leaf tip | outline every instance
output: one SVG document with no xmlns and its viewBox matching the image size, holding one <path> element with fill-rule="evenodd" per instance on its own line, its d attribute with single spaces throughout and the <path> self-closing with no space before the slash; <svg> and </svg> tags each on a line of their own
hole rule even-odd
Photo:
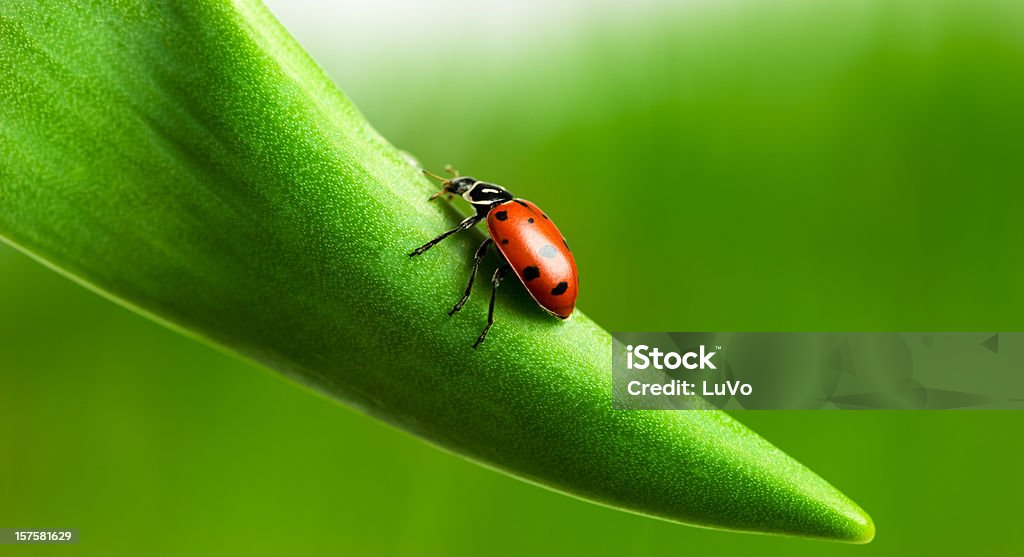
<svg viewBox="0 0 1024 557">
<path fill-rule="evenodd" d="M 874 539 L 876 530 L 874 522 L 868 513 L 850 500 L 848 506 L 840 510 L 839 515 L 835 520 L 832 539 L 853 544 L 868 544 Z"/>
<path fill-rule="evenodd" d="M 865 544 L 869 543 L 874 539 L 876 530 L 874 522 L 871 518 L 865 511 L 861 510 L 859 520 L 855 521 L 855 525 L 850 531 L 852 535 L 849 539 L 850 542 L 856 544 Z"/>
</svg>

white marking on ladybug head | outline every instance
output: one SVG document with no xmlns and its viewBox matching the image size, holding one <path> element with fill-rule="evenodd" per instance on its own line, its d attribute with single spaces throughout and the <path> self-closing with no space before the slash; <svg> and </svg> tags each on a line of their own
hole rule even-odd
<svg viewBox="0 0 1024 557">
<path fill-rule="evenodd" d="M 502 187 L 495 184 L 483 182 L 476 182 L 471 189 L 462 194 L 463 198 L 468 202 L 475 205 L 491 205 L 498 202 L 509 201 L 514 198 L 509 192 Z"/>
</svg>

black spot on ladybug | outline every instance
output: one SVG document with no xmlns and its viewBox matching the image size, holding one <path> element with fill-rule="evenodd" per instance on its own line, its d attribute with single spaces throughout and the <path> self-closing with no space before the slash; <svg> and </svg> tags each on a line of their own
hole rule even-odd
<svg viewBox="0 0 1024 557">
<path fill-rule="evenodd" d="M 546 220 L 549 220 L 549 217 L 544 213 L 542 213 L 542 217 Z"/>
<path fill-rule="evenodd" d="M 509 218 L 508 217 L 507 211 L 499 211 L 495 213 L 495 218 L 500 221 L 505 221 Z"/>
<path fill-rule="evenodd" d="M 548 244 L 543 247 L 538 251 L 540 255 L 546 258 L 554 258 L 557 254 L 556 248 L 552 245 Z"/>
<path fill-rule="evenodd" d="M 559 296 L 565 293 L 568 288 L 568 283 L 564 281 L 559 282 L 557 286 L 551 290 L 551 294 L 555 296 Z"/>
<path fill-rule="evenodd" d="M 534 217 L 533 219 L 532 217 L 528 219 L 529 224 L 530 223 L 534 223 Z"/>
<path fill-rule="evenodd" d="M 534 266 L 529 266 L 524 268 L 523 273 L 523 279 L 528 282 L 537 278 L 541 275 L 538 267 Z"/>
<path fill-rule="evenodd" d="M 506 238 L 504 239 L 502 239 L 500 243 L 503 245 L 507 245 L 509 242 L 510 241 Z"/>
<path fill-rule="evenodd" d="M 517 200 L 519 199 L 515 200 L 516 203 L 520 204 L 520 205 L 529 209 L 529 205 L 521 200 Z"/>
</svg>

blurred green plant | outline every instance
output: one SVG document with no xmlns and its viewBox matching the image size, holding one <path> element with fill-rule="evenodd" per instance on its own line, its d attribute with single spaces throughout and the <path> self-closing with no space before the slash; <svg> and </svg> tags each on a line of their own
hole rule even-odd
<svg viewBox="0 0 1024 557">
<path fill-rule="evenodd" d="M 485 315 L 485 301 L 478 296 L 454 320 L 444 316 L 463 284 L 476 238 L 454 238 L 413 262 L 404 254 L 456 221 L 454 210 L 425 203 L 433 189 L 397 151 L 380 137 L 261 4 L 210 0 L 185 3 L 13 3 L 0 6 L 0 234 L 9 242 L 99 292 L 169 326 L 263 364 L 435 444 L 524 479 L 600 503 L 679 522 L 714 527 L 867 542 L 875 529 L 865 512 L 828 483 L 722 412 L 619 412 L 610 407 L 610 336 L 581 314 L 566 324 L 548 317 L 520 289 L 508 288 L 498 310 L 500 321 L 480 351 L 469 350 Z"/>
</svg>

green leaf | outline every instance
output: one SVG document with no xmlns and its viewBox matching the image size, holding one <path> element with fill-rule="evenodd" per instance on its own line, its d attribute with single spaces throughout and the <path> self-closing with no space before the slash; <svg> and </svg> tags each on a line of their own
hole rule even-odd
<svg viewBox="0 0 1024 557">
<path fill-rule="evenodd" d="M 0 234 L 11 243 L 96 290 L 173 327 L 261 363 L 441 447 L 527 480 L 599 503 L 670 520 L 703 526 L 867 542 L 875 529 L 865 512 L 826 482 L 721 411 L 617 412 L 610 405 L 610 336 L 579 312 L 569 323 L 550 318 L 513 282 L 504 288 L 496 309 L 500 319 L 480 351 L 469 349 L 486 315 L 487 296 L 479 294 L 453 319 L 445 313 L 462 290 L 479 233 L 460 234 L 415 260 L 407 252 L 458 221 L 452 206 L 425 201 L 435 188 L 375 131 L 261 4 L 205 0 L 190 2 L 4 2 L 0 10 Z"/>
</svg>

